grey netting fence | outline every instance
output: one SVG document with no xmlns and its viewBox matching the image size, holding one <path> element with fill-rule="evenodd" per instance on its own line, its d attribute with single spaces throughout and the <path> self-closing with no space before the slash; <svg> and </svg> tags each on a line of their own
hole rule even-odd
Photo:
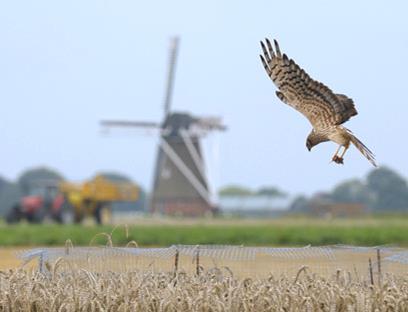
<svg viewBox="0 0 408 312">
<path fill-rule="evenodd" d="M 399 275 L 404 274 L 408 268 L 408 250 L 394 247 L 359 247 L 339 245 L 333 246 L 314 247 L 310 246 L 291 248 L 253 247 L 214 245 L 175 245 L 165 248 L 76 247 L 52 248 L 39 248 L 19 253 L 24 265 L 38 261 L 38 268 L 42 271 L 47 272 L 57 260 L 62 270 L 74 270 L 83 269 L 95 272 L 105 272 L 109 271 L 122 272 L 139 270 L 143 271 L 150 270 L 158 272 L 163 271 L 193 272 L 198 274 L 203 270 L 218 268 L 228 270 L 242 276 L 260 276 L 286 274 L 295 275 L 301 267 L 306 267 L 313 272 L 323 275 L 330 275 L 339 270 L 352 274 L 356 279 L 367 278 L 378 278 L 383 274 L 391 273 Z"/>
</svg>

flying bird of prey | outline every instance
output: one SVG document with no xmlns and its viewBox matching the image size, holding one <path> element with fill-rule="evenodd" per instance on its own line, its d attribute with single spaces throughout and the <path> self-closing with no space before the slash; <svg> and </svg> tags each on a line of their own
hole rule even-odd
<svg viewBox="0 0 408 312">
<path fill-rule="evenodd" d="M 377 166 L 373 153 L 348 129 L 341 125 L 347 121 L 353 116 L 357 115 L 353 100 L 342 94 L 336 94 L 323 84 L 313 79 L 291 59 L 281 52 L 278 43 L 274 39 L 274 48 L 269 40 L 265 39 L 266 44 L 261 42 L 263 53 L 260 57 L 263 65 L 268 75 L 279 90 L 275 92 L 279 99 L 304 115 L 309 121 L 312 124 L 313 128 L 306 141 L 306 146 L 309 151 L 317 144 L 328 141 L 332 141 L 340 145 L 331 160 L 338 164 L 343 164 L 343 159 L 344 155 L 351 143 L 375 166 Z M 341 154 L 339 154 L 342 147 L 344 148 Z"/>
</svg>

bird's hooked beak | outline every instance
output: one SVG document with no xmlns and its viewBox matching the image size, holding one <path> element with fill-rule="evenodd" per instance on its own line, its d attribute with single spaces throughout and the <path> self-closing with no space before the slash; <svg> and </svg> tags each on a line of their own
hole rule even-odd
<svg viewBox="0 0 408 312">
<path fill-rule="evenodd" d="M 306 142 L 306 146 L 309 152 L 311 151 L 312 147 L 312 145 L 310 141 L 309 140 Z"/>
</svg>

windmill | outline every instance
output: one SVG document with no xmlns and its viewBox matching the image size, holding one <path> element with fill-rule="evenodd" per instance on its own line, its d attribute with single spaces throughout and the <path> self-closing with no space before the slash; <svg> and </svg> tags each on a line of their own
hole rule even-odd
<svg viewBox="0 0 408 312">
<path fill-rule="evenodd" d="M 222 131 L 226 130 L 219 117 L 197 117 L 185 112 L 171 111 L 171 103 L 179 39 L 174 37 L 171 41 L 167 81 L 164 102 L 164 118 L 162 122 L 115 120 L 105 120 L 100 123 L 105 127 L 132 127 L 154 129 L 159 130 L 159 143 L 154 174 L 154 180 L 150 204 L 150 212 L 174 215 L 198 216 L 214 212 L 217 206 L 212 199 L 200 140 L 211 131 Z"/>
</svg>

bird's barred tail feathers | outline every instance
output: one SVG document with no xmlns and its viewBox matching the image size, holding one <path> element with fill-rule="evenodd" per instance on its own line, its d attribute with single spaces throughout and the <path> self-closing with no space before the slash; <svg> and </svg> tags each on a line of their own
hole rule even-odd
<svg viewBox="0 0 408 312">
<path fill-rule="evenodd" d="M 351 131 L 347 129 L 350 136 L 351 137 L 351 141 L 355 146 L 370 162 L 373 166 L 378 167 L 377 162 L 376 164 L 375 156 L 368 147 L 357 138 Z"/>
</svg>

